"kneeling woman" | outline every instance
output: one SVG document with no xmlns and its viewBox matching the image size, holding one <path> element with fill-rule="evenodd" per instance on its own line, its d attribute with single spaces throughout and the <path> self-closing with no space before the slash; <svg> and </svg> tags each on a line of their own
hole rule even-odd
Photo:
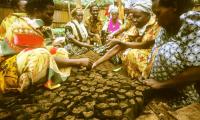
<svg viewBox="0 0 200 120">
<path fill-rule="evenodd" d="M 93 68 L 105 61 L 109 59 L 113 56 L 121 51 L 125 50 L 125 52 L 120 54 L 122 61 L 126 67 L 129 74 L 132 78 L 139 78 L 144 70 L 146 68 L 148 55 L 149 55 L 151 46 L 154 44 L 154 40 L 159 30 L 159 27 L 152 13 L 151 8 L 152 4 L 151 3 L 137 2 L 131 7 L 130 12 L 130 14 L 133 14 L 132 21 L 133 25 L 129 29 L 128 31 L 123 33 L 122 37 L 123 38 L 110 40 L 110 41 L 109 45 L 113 46 L 103 57 L 98 60 L 93 64 Z M 132 49 L 126 49 L 128 48 L 134 48 Z"/>
<path fill-rule="evenodd" d="M 44 36 L 42 32 L 42 27 L 38 19 L 42 19 L 44 21 L 44 25 L 48 26 L 51 25 L 54 11 L 54 5 L 53 0 L 44 0 L 40 1 L 36 0 L 29 0 L 26 6 L 26 10 L 28 14 L 27 17 L 16 16 L 18 14 L 13 14 L 16 18 L 13 23 L 9 23 L 9 17 L 5 19 L 3 23 L 7 23 L 12 24 L 7 28 L 5 28 L 6 32 L 4 38 L 0 43 L 0 92 L 3 93 L 11 91 L 18 91 L 22 92 L 23 90 L 31 85 L 40 85 L 42 84 L 51 89 L 59 87 L 60 83 L 64 81 L 69 77 L 70 73 L 70 66 L 74 65 L 81 66 L 81 65 L 86 66 L 88 65 L 89 61 L 87 58 L 79 59 L 69 59 L 67 51 L 63 49 L 51 47 L 47 49 L 44 42 Z"/>
</svg>

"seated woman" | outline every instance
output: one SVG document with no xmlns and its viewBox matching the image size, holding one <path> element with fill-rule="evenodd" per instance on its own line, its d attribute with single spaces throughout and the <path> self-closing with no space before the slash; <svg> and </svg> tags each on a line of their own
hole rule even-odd
<svg viewBox="0 0 200 120">
<path fill-rule="evenodd" d="M 51 25 L 54 11 L 54 4 L 53 0 L 29 0 L 26 6 L 26 10 L 29 17 L 16 17 L 15 21 L 9 25 L 9 28 L 6 28 L 6 33 L 3 41 L 0 41 L 0 93 L 3 93 L 11 91 L 18 91 L 22 92 L 23 90 L 27 88 L 31 85 L 46 85 L 44 86 L 51 89 L 59 87 L 60 83 L 64 81 L 69 77 L 70 73 L 70 66 L 76 65 L 77 66 L 87 66 L 89 62 L 88 58 L 78 59 L 68 59 L 68 52 L 63 49 L 54 48 L 52 47 L 47 49 L 44 42 L 44 36 L 42 33 L 42 22 L 46 26 Z"/>
<path fill-rule="evenodd" d="M 100 45 L 102 45 L 101 38 L 101 33 L 103 25 L 103 21 L 100 19 L 99 12 L 100 8 L 96 4 L 92 4 L 90 7 L 90 12 L 91 16 L 87 18 L 87 19 L 85 23 L 86 23 L 86 26 L 88 31 L 90 42 L 91 44 L 99 46 Z"/>
<path fill-rule="evenodd" d="M 111 34 L 115 32 L 120 29 L 122 23 L 118 18 L 118 13 L 119 15 L 118 10 L 118 9 L 119 8 L 116 7 L 112 8 L 110 12 L 111 14 L 111 19 L 110 17 L 109 21 L 106 22 L 103 27 L 102 31 L 106 32 L 107 33 Z"/>
<path fill-rule="evenodd" d="M 122 55 L 121 54 L 122 61 L 127 68 L 128 73 L 131 77 L 136 78 L 140 77 L 147 63 L 147 59 L 150 52 L 150 46 L 154 44 L 154 40 L 159 30 L 159 26 L 155 20 L 155 18 L 152 14 L 151 9 L 151 2 L 149 3 L 137 2 L 132 6 L 130 11 L 133 15 L 133 21 L 132 21 L 135 25 L 130 28 L 127 32 L 125 32 L 123 40 L 115 39 L 111 40 L 111 44 L 112 44 L 116 45 L 108 51 L 105 55 L 94 63 L 92 67 L 94 68 L 95 67 L 121 51 L 126 49 L 127 49 Z M 136 48 L 134 49 L 128 49 L 126 48 Z"/>
<path fill-rule="evenodd" d="M 79 55 L 83 53 L 88 51 L 88 48 L 92 48 L 94 46 L 90 45 L 90 40 L 88 38 L 88 33 L 85 26 L 83 22 L 83 10 L 79 8 L 76 8 L 72 13 L 72 15 L 74 18 L 75 19 L 66 24 L 66 29 L 67 45 L 64 47 L 71 53 L 69 54 L 75 55 Z"/>
<path fill-rule="evenodd" d="M 128 13 L 128 16 L 126 17 L 126 21 L 124 25 L 122 25 L 122 27 L 113 33 L 108 35 L 108 39 L 111 39 L 117 37 L 123 33 L 123 32 L 128 31 L 131 26 L 132 28 L 133 22 L 132 24 L 133 14 L 132 13 Z"/>
<path fill-rule="evenodd" d="M 25 7 L 27 3 L 27 0 L 11 0 L 11 5 L 13 9 L 14 12 L 16 13 L 25 12 Z"/>
<path fill-rule="evenodd" d="M 10 26 L 15 20 L 16 19 L 18 18 L 16 17 L 23 16 L 27 15 L 23 12 L 25 12 L 25 6 L 27 2 L 26 0 L 11 0 L 11 8 L 13 9 L 14 13 L 10 14 L 9 17 L 5 18 L 2 22 L 0 28 L 0 39 L 1 41 L 4 37 L 6 32 L 6 28 L 9 28 L 9 24 Z"/>
<path fill-rule="evenodd" d="M 155 4 L 153 9 L 158 19 L 158 22 L 163 28 L 157 38 L 151 54 L 148 67 L 145 71 L 144 78 L 147 78 L 145 83 L 155 89 L 168 88 L 172 88 L 183 87 L 182 90 L 178 90 L 182 93 L 187 96 L 188 99 L 184 100 L 184 105 L 194 101 L 199 102 L 199 95 L 193 93 L 196 91 L 193 86 L 188 86 L 196 81 L 200 80 L 200 48 L 200 23 L 199 25 L 200 17 L 200 12 L 191 11 L 192 4 L 191 0 L 174 0 L 173 2 L 170 0 L 157 0 L 153 2 Z M 186 84 L 186 87 L 182 86 Z"/>
</svg>

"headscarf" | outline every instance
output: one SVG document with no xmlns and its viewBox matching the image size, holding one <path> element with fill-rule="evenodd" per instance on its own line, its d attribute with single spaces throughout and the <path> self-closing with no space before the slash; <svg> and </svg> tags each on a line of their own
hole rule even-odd
<svg viewBox="0 0 200 120">
<path fill-rule="evenodd" d="M 78 7 L 76 8 L 74 8 L 71 12 L 72 17 L 75 17 L 77 13 L 77 10 L 80 10 L 81 12 L 82 8 Z"/>
<path fill-rule="evenodd" d="M 150 0 L 141 0 L 139 1 L 138 1 L 134 3 L 130 6 L 130 9 L 135 9 L 140 10 L 144 12 L 149 13 L 151 14 L 152 12 L 152 1 Z"/>
<path fill-rule="evenodd" d="M 118 12 L 118 7 L 114 6 L 110 11 L 111 15 L 113 13 L 118 13 L 119 11 Z"/>
</svg>

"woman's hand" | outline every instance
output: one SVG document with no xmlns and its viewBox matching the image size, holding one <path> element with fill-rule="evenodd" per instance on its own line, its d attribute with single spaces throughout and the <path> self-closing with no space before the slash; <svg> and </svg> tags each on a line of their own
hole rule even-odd
<svg viewBox="0 0 200 120">
<path fill-rule="evenodd" d="M 106 45 L 110 48 L 118 44 L 121 44 L 121 41 L 117 39 L 112 39 L 108 41 Z"/>
<path fill-rule="evenodd" d="M 145 81 L 144 79 L 144 84 L 151 87 L 151 88 L 159 90 L 160 89 L 164 88 L 163 84 L 164 86 L 163 82 L 160 82 L 153 79 L 146 79 Z"/>
<path fill-rule="evenodd" d="M 91 69 L 94 69 L 97 65 L 97 63 L 95 61 L 92 65 Z"/>
<path fill-rule="evenodd" d="M 109 40 L 114 38 L 114 35 L 113 34 L 109 34 L 107 37 L 108 41 Z"/>
<path fill-rule="evenodd" d="M 54 47 L 60 48 L 64 47 L 65 39 L 64 37 L 59 37 L 55 39 L 52 44 Z"/>
<path fill-rule="evenodd" d="M 84 44 L 84 47 L 91 48 L 93 48 L 93 45 L 88 44 Z"/>
<path fill-rule="evenodd" d="M 65 36 L 69 39 L 75 39 L 75 36 L 72 34 L 68 34 Z"/>
<path fill-rule="evenodd" d="M 88 68 L 91 68 L 92 64 L 92 63 L 89 58 L 80 58 L 80 62 L 81 60 L 80 65 L 83 66 L 84 66 Z"/>
</svg>

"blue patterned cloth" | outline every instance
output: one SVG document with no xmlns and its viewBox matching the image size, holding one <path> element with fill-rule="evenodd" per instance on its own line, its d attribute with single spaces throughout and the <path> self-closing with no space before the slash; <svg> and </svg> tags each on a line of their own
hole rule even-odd
<svg viewBox="0 0 200 120">
<path fill-rule="evenodd" d="M 177 35 L 171 35 L 167 33 L 164 29 L 162 29 L 155 42 L 155 44 L 152 50 L 152 54 L 150 55 L 150 59 L 156 50 L 157 47 L 158 49 L 158 53 L 156 54 L 150 74 L 150 78 L 160 81 L 170 80 L 171 79 L 182 72 L 189 67 L 198 66 L 200 66 L 200 12 L 191 11 L 184 14 L 180 17 L 182 21 L 182 25 Z M 171 106 L 175 108 L 196 102 L 199 102 L 200 98 L 198 93 L 197 92 L 197 91 L 193 83 L 193 85 L 189 85 L 183 88 L 178 90 L 178 92 L 180 96 L 177 95 L 175 99 L 169 99 L 168 101 Z"/>
<path fill-rule="evenodd" d="M 152 52 L 154 52 L 155 48 L 159 48 L 158 54 L 156 55 L 150 75 L 150 79 L 151 78 L 161 81 L 166 80 L 168 80 L 172 78 L 181 72 L 183 72 L 186 68 L 194 66 L 200 66 L 200 12 L 191 11 L 187 13 L 186 13 L 181 16 L 182 24 L 183 22 L 182 26 L 179 31 L 178 34 L 174 35 L 170 35 L 163 29 L 162 29 L 155 42 Z"/>
</svg>

